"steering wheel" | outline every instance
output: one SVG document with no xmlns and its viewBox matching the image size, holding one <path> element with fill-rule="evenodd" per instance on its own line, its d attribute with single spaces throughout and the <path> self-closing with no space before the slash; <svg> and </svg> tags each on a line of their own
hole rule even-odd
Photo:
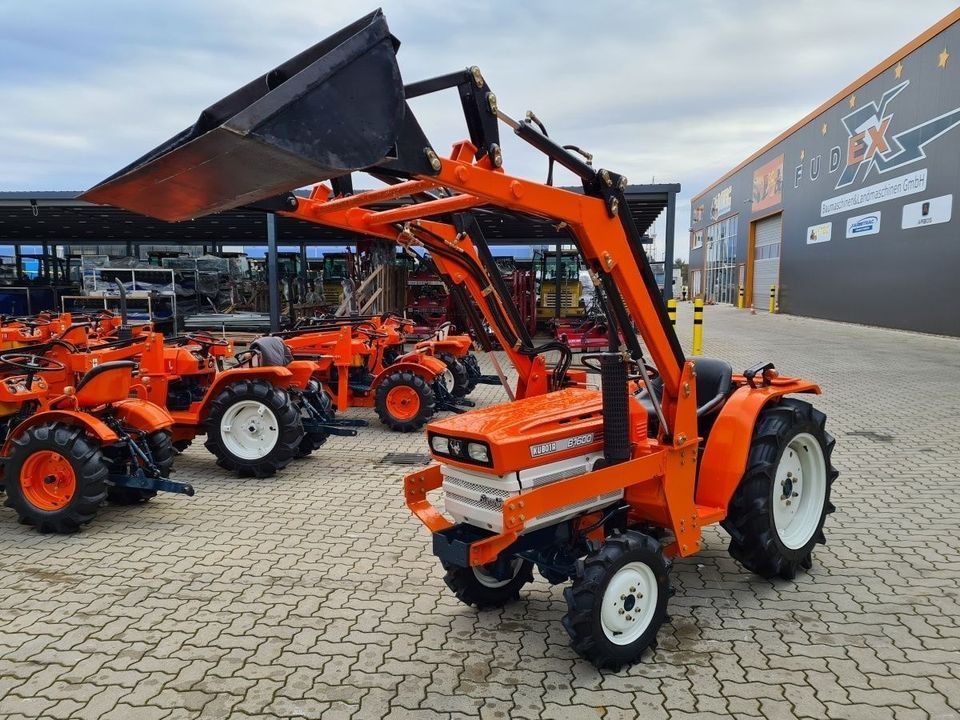
<svg viewBox="0 0 960 720">
<path fill-rule="evenodd" d="M 16 369 L 23 370 L 26 376 L 26 388 L 31 390 L 34 377 L 39 373 L 66 370 L 65 363 L 43 356 L 26 353 L 6 353 L 0 356 L 0 362 Z"/>
<path fill-rule="evenodd" d="M 189 333 L 184 336 L 188 341 L 208 347 L 229 347 L 230 341 L 224 338 L 217 338 L 207 333 Z"/>
</svg>

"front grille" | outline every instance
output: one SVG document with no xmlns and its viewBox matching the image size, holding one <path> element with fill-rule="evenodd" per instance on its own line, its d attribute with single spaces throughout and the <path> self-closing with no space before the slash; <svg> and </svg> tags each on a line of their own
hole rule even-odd
<svg viewBox="0 0 960 720">
<path fill-rule="evenodd" d="M 451 500 L 480 509 L 488 510 L 498 513 L 502 512 L 502 502 L 489 498 L 475 499 L 456 494 L 447 489 L 445 497 Z"/>
<path fill-rule="evenodd" d="M 480 494 L 490 495 L 502 498 L 506 498 L 514 494 L 506 490 L 487 486 L 447 475 L 443 475 L 443 485 L 445 489 L 449 489 L 454 491 L 458 489 L 470 491 Z"/>
</svg>

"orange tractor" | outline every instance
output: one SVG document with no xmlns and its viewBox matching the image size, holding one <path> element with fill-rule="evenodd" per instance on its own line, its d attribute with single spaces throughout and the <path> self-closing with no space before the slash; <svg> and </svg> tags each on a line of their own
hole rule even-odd
<svg viewBox="0 0 960 720">
<path fill-rule="evenodd" d="M 452 368 L 463 369 L 459 362 L 452 358 L 450 363 L 432 353 L 429 347 L 418 348 L 409 353 L 404 352 L 401 330 L 402 320 L 374 318 L 305 327 L 278 334 L 296 358 L 306 358 L 317 363 L 317 378 L 331 389 L 336 409 L 342 411 L 350 407 L 374 407 L 382 423 L 394 431 L 408 432 L 420 429 L 438 411 L 462 412 L 464 406 L 473 406 L 470 402 L 453 396 L 457 386 L 457 380 Z"/>
<path fill-rule="evenodd" d="M 469 295 L 518 371 L 513 403 L 477 409 L 428 424 L 428 443 L 437 463 L 404 478 L 406 503 L 432 533 L 432 548 L 444 567 L 446 584 L 462 602 L 483 607 L 502 605 L 516 598 L 535 568 L 551 583 L 567 583 L 565 627 L 577 652 L 601 667 L 635 662 L 652 645 L 667 615 L 671 562 L 703 550 L 703 527 L 719 523 L 730 533 L 730 552 L 744 567 L 763 576 L 790 578 L 811 565 L 814 546 L 825 541 L 823 529 L 836 472 L 831 463 L 834 441 L 825 429 L 825 415 L 792 395 L 820 393 L 815 382 L 780 375 L 769 361 L 736 373 L 725 360 L 686 357 L 675 334 L 625 196 L 626 177 L 594 166 L 552 139 L 531 119 L 518 121 L 505 114 L 480 71 L 475 67 L 403 86 L 396 58 L 398 43 L 377 10 L 208 108 L 196 124 L 86 193 L 83 197 L 174 222 L 250 203 L 300 219 L 428 249 L 457 292 Z M 610 334 L 606 350 L 584 358 L 600 376 L 600 390 L 586 386 L 586 373 L 569 370 L 570 350 L 557 342 L 534 346 L 491 257 L 474 213 L 493 207 L 535 216 L 566 227 L 594 281 Z M 409 106 L 408 100 L 444 89 L 456 89 L 470 135 L 443 158 L 434 150 Z M 499 137 L 501 122 L 520 139 L 581 179 L 582 194 L 507 174 Z M 386 182 L 386 187 L 350 194 L 352 171 L 364 171 Z M 443 488 L 444 512 L 433 504 L 430 493 Z M 304 198 L 291 190 L 325 180 Z M 544 356 L 550 349 L 559 360 L 549 370 Z M 404 197 L 411 203 L 385 207 L 385 201 Z"/>
<path fill-rule="evenodd" d="M 331 434 L 355 435 L 357 431 L 336 420 L 316 378 L 317 365 L 309 361 L 293 361 L 278 339 L 262 338 L 240 358 L 236 367 L 227 367 L 226 361 L 234 356 L 232 342 L 203 333 L 166 338 L 150 329 L 150 325 L 128 326 L 122 300 L 120 316 L 94 329 L 87 324 L 72 324 L 57 336 L 33 350 L 66 365 L 75 374 L 102 363 L 117 360 L 136 361 L 147 398 L 168 411 L 172 420 L 172 442 L 179 451 L 185 449 L 197 436 L 206 435 L 205 447 L 217 457 L 218 465 L 241 476 L 270 477 L 296 457 L 304 457 L 323 444 Z"/>
<path fill-rule="evenodd" d="M 22 522 L 35 526 L 41 532 L 70 533 L 92 520 L 105 498 L 121 504 L 142 503 L 162 491 L 194 495 L 191 485 L 168 480 L 174 457 L 171 435 L 173 420 L 167 412 L 146 399 L 146 388 L 135 374 L 136 364 L 130 361 L 104 362 L 76 376 L 63 363 L 51 358 L 18 351 L 0 354 L 0 437 L 2 441 L 0 487 L 6 494 L 5 505 L 14 509 Z"/>
</svg>

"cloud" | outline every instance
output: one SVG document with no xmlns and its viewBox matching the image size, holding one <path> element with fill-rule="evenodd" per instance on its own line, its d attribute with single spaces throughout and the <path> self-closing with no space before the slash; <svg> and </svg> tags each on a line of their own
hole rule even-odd
<svg viewBox="0 0 960 720">
<path fill-rule="evenodd" d="M 849 82 L 953 9 L 952 3 L 936 0 L 909 6 L 858 0 L 840 3 L 817 0 L 794 4 L 707 0 L 682 3 L 645 3 L 623 0 L 564 3 L 546 0 L 437 3 L 432 0 L 383 0 L 384 9 L 395 35 L 401 39 L 400 63 L 407 81 L 479 64 L 507 113 L 517 116 L 532 108 L 547 124 L 552 135 L 592 151 L 598 164 L 625 173 L 632 182 L 681 182 L 679 213 L 688 213 L 690 197 Z M 331 0 L 312 4 L 282 0 L 266 3 L 250 0 L 172 0 L 154 5 L 115 0 L 81 3 L 57 0 L 35 3 L 0 0 L 0 83 L 5 101 L 0 116 L 0 189 L 82 189 L 107 176 L 194 121 L 203 107 L 373 8 L 376 2 Z M 442 150 L 466 134 L 454 94 L 418 100 L 414 107 L 435 147 Z M 517 141 L 504 138 L 506 161 L 510 172 L 535 178 L 545 177 L 546 162 Z M 685 255 L 688 214 L 678 214 L 678 247 Z"/>
</svg>

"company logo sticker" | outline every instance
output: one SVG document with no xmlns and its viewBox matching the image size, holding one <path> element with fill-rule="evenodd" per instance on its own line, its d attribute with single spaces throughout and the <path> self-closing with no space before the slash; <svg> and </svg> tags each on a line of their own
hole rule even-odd
<svg viewBox="0 0 960 720">
<path fill-rule="evenodd" d="M 850 238 L 862 236 L 878 234 L 880 229 L 881 211 L 852 217 L 847 219 L 846 226 L 846 238 Z"/>
<path fill-rule="evenodd" d="M 872 101 L 860 107 L 843 117 L 841 121 L 847 132 L 846 164 L 836 184 L 836 189 L 852 185 L 860 174 L 862 179 L 866 179 L 872 168 L 880 175 L 926 158 L 925 146 L 960 124 L 960 108 L 956 108 L 888 137 L 888 133 L 894 113 L 887 110 L 889 105 L 911 82 L 906 80 L 882 94 L 879 102 Z"/>
<path fill-rule="evenodd" d="M 903 230 L 949 222 L 952 216 L 952 206 L 953 194 L 931 198 L 903 206 L 901 227 Z"/>
<path fill-rule="evenodd" d="M 531 457 L 539 457 L 545 455 L 564 451 L 592 443 L 594 439 L 594 432 L 580 435 L 540 444 L 530 446 Z"/>
<path fill-rule="evenodd" d="M 813 244 L 831 241 L 832 229 L 832 223 L 828 222 L 817 225 L 811 226 L 807 228 L 807 244 Z"/>
</svg>

